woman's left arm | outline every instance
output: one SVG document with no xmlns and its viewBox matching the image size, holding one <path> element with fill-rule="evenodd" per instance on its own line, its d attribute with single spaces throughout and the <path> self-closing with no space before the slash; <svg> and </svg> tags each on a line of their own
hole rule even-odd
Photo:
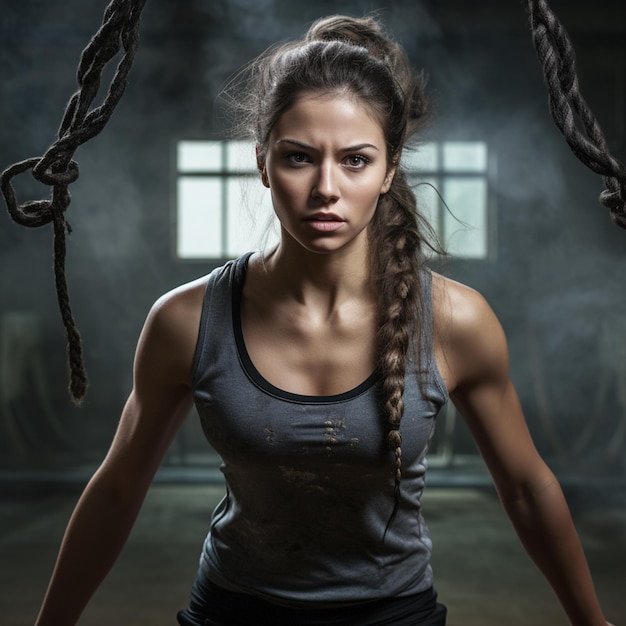
<svg viewBox="0 0 626 626">
<path fill-rule="evenodd" d="M 607 622 L 600 607 L 585 556 L 566 502 L 557 479 L 539 455 L 530 435 L 517 394 L 509 375 L 509 362 L 507 342 L 502 327 L 490 307 L 477 292 L 453 283 L 448 298 L 449 322 L 446 329 L 445 353 L 452 383 L 451 398 L 467 423 L 479 450 L 492 476 L 501 501 L 524 547 L 550 583 L 573 626 L 606 626 Z"/>
</svg>

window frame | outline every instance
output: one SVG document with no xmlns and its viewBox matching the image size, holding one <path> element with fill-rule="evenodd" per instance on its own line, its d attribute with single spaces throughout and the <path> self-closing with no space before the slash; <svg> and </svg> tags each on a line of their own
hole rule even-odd
<svg viewBox="0 0 626 626">
<path fill-rule="evenodd" d="M 200 138 L 192 139 L 185 138 L 173 141 L 173 168 L 174 172 L 172 229 L 173 235 L 173 257 L 180 262 L 221 262 L 237 257 L 241 252 L 228 254 L 228 226 L 229 220 L 228 193 L 229 181 L 250 181 L 259 175 L 255 165 L 254 170 L 246 168 L 229 168 L 228 147 L 236 144 L 243 145 L 247 142 Z M 446 183 L 453 179 L 468 180 L 474 179 L 484 181 L 485 190 L 483 214 L 485 255 L 479 256 L 449 255 L 456 261 L 470 262 L 483 261 L 493 261 L 496 257 L 496 220 L 497 216 L 493 191 L 496 158 L 488 143 L 483 140 L 454 140 L 423 143 L 417 147 L 417 152 L 431 146 L 436 146 L 436 162 L 434 167 L 415 169 L 405 169 L 409 184 L 416 194 L 418 210 L 421 209 L 419 197 L 419 181 L 430 180 L 434 185 L 430 198 L 437 197 L 435 210 L 430 213 L 436 213 L 436 223 L 432 226 L 446 248 L 445 223 L 453 218 L 454 211 L 447 206 L 445 189 Z M 221 218 L 220 233 L 220 257 L 209 254 L 204 255 L 184 256 L 180 254 L 179 243 L 180 214 L 179 199 L 179 186 L 181 179 L 215 179 L 221 182 L 222 189 L 219 210 Z M 180 169 L 179 155 L 180 145 L 187 143 L 206 143 L 219 144 L 221 154 L 220 167 L 213 169 L 196 169 L 184 171 Z M 444 169 L 445 146 L 454 144 L 483 144 L 485 151 L 485 164 L 482 170 L 468 168 Z"/>
</svg>

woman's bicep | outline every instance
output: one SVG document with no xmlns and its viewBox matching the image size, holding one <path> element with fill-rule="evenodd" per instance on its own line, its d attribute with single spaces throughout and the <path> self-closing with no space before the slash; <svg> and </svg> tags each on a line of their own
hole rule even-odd
<svg viewBox="0 0 626 626">
<path fill-rule="evenodd" d="M 124 406 L 114 439 L 102 468 L 118 475 L 125 474 L 149 482 L 152 478 L 173 438 L 192 407 L 192 396 L 190 383 L 192 362 L 197 332 L 190 329 L 189 310 L 185 303 L 175 300 L 157 303 L 149 313 L 138 343 L 133 366 L 133 388 Z"/>
<path fill-rule="evenodd" d="M 451 393 L 451 397 L 468 426 L 475 442 L 498 488 L 510 493 L 547 478 L 545 465 L 538 454 L 529 431 L 518 396 L 509 374 L 509 356 L 506 336 L 495 314 L 481 296 L 474 294 L 469 297 L 464 312 L 457 317 L 454 333 L 456 352 L 452 362 L 456 364 L 456 384 Z"/>
</svg>

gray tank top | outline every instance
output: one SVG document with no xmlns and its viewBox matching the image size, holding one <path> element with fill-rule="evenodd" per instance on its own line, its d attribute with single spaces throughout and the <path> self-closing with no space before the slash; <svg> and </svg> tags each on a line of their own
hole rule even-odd
<svg viewBox="0 0 626 626">
<path fill-rule="evenodd" d="M 386 442 L 387 427 L 377 407 L 379 381 L 376 372 L 351 391 L 331 396 L 308 396 L 285 392 L 269 383 L 259 373 L 248 356 L 241 331 L 240 305 L 248 258 L 248 254 L 213 271 L 208 278 L 192 374 L 195 401 L 205 435 L 222 460 L 227 493 L 214 512 L 200 561 L 200 573 L 213 583 L 229 590 L 253 594 L 277 603 L 292 606 L 330 606 L 417 593 L 432 586 L 431 539 L 420 512 L 427 465 L 425 456 L 435 428 L 435 417 L 447 399 L 447 391 L 432 357 L 431 306 L 431 273 L 423 273 L 425 311 L 422 358 L 426 374 L 420 386 L 413 366 L 407 369 L 404 416 L 400 428 L 403 442 L 401 506 L 383 541 L 383 533 L 394 506 L 393 455 Z"/>
</svg>

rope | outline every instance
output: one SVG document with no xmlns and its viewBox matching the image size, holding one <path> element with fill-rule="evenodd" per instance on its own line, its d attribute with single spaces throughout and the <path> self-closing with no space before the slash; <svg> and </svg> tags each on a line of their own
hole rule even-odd
<svg viewBox="0 0 626 626">
<path fill-rule="evenodd" d="M 611 217 L 615 224 L 622 228 L 626 228 L 626 167 L 610 154 L 606 139 L 596 119 L 580 93 L 576 71 L 575 53 L 566 31 L 550 8 L 546 0 L 528 0 L 532 36 L 536 50 L 542 66 L 544 77 L 549 93 L 549 107 L 553 120 L 564 136 L 572 151 L 579 160 L 594 172 L 602 176 L 605 188 L 600 195 L 600 203 L 609 209 Z M 582 126 L 584 133 L 577 128 L 577 119 Z"/>
<path fill-rule="evenodd" d="M 73 319 L 65 275 L 65 236 L 72 231 L 64 216 L 70 202 L 69 185 L 77 180 L 79 173 L 78 164 L 72 157 L 79 146 L 99 133 L 105 126 L 122 96 L 139 43 L 139 22 L 146 0 L 112 0 L 105 10 L 101 27 L 81 54 L 77 75 L 79 89 L 69 100 L 55 141 L 42 157 L 36 157 L 19 162 L 5 169 L 0 176 L 0 188 L 10 215 L 16 223 L 30 227 L 38 227 L 52 222 L 54 226 L 54 258 L 55 280 L 60 311 L 67 337 L 70 378 L 70 394 L 75 403 L 80 404 L 85 396 L 87 385 L 80 335 Z M 550 112 L 573 152 L 586 166 L 603 177 L 605 189 L 600 195 L 600 202 L 609 209 L 611 217 L 618 226 L 626 229 L 626 168 L 610 154 L 606 140 L 597 121 L 580 93 L 576 72 L 574 50 L 564 28 L 550 9 L 546 0 L 527 0 L 531 21 L 532 36 L 548 88 Z M 37 181 L 52 187 L 51 198 L 18 204 L 11 181 L 14 177 L 29 170 Z M 125 52 L 116 70 L 103 104 L 93 109 L 89 109 L 98 92 L 104 67 L 120 50 L 122 46 Z M 575 113 L 582 124 L 585 134 L 577 130 Z"/>
<path fill-rule="evenodd" d="M 86 393 L 87 381 L 80 335 L 73 318 L 65 275 L 66 232 L 71 234 L 71 229 L 65 218 L 65 212 L 70 203 L 69 185 L 77 180 L 79 173 L 78 164 L 72 158 L 78 147 L 99 133 L 107 123 L 124 92 L 127 80 L 139 43 L 139 22 L 146 0 L 112 0 L 105 11 L 101 27 L 82 52 L 77 73 L 78 89 L 68 101 L 58 133 L 58 140 L 53 143 L 42 157 L 34 157 L 8 167 L 0 176 L 0 187 L 10 216 L 18 224 L 29 227 L 38 227 L 52 222 L 54 231 L 54 266 L 57 297 L 68 344 L 68 363 L 70 374 L 69 390 L 73 401 L 80 405 Z M 50 199 L 18 203 L 11 181 L 15 176 L 32 169 L 33 178 L 53 188 Z M 90 110 L 91 105 L 98 92 L 104 68 L 118 53 L 122 46 L 125 52 L 118 65 L 107 94 L 101 105 Z"/>
</svg>

